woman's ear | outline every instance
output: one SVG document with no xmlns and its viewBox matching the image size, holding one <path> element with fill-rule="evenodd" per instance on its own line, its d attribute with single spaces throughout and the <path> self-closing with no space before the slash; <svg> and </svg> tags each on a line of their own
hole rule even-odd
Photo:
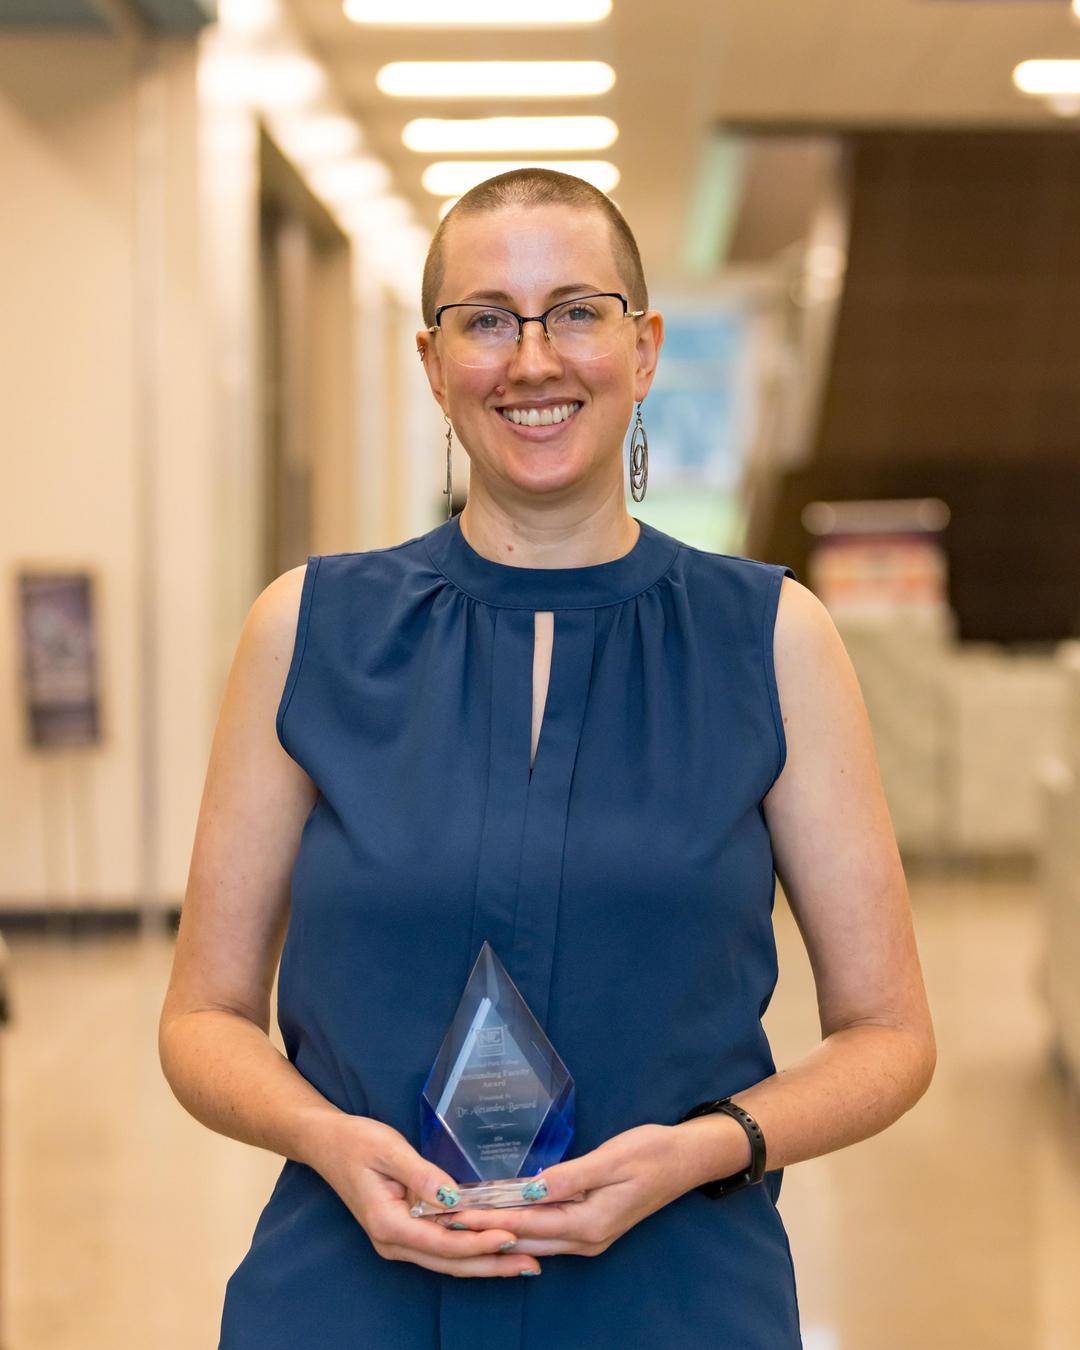
<svg viewBox="0 0 1080 1350">
<path fill-rule="evenodd" d="M 416 347 L 434 397 L 444 412 L 447 411 L 442 366 L 432 334 L 426 330 L 421 330 L 416 333 Z"/>
<path fill-rule="evenodd" d="M 664 337 L 664 327 L 662 315 L 658 311 L 650 310 L 638 321 L 639 326 L 636 344 L 636 361 L 634 402 L 639 402 L 645 397 L 651 387 Z"/>
</svg>

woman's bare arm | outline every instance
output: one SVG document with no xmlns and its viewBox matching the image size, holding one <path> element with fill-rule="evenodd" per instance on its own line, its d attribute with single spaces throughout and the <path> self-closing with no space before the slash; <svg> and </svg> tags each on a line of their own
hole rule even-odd
<svg viewBox="0 0 1080 1350">
<path fill-rule="evenodd" d="M 512 1231 L 451 1232 L 409 1213 L 410 1194 L 450 1208 L 458 1200 L 453 1177 L 424 1158 L 389 1124 L 340 1110 L 320 1094 L 269 1039 L 271 989 L 288 922 L 291 875 L 303 826 L 317 796 L 316 787 L 277 741 L 275 719 L 291 659 L 305 568 L 285 573 L 262 593 L 247 617 L 230 673 L 212 746 L 171 978 L 158 1026 L 161 1068 L 180 1103 L 198 1120 L 217 1132 L 309 1165 L 338 1193 L 367 1233 L 379 1255 L 460 1277 L 516 1276 L 524 1268 L 539 1270 L 535 1258 L 513 1254 L 504 1244 L 513 1242 Z"/>
<path fill-rule="evenodd" d="M 775 668 L 788 748 L 786 766 L 763 802 L 778 874 L 805 943 L 816 983 L 822 1042 L 804 1059 L 732 1097 L 758 1120 L 766 1137 L 770 1170 L 824 1154 L 877 1134 L 913 1106 L 929 1086 L 936 1063 L 936 1044 L 918 956 L 905 878 L 881 782 L 867 714 L 854 669 L 827 610 L 806 586 L 784 578 L 774 633 Z M 751 1148 L 741 1125 L 725 1116 L 708 1116 L 679 1126 L 695 1146 L 694 1175 L 699 1181 L 727 1175 L 748 1164 Z"/>
<path fill-rule="evenodd" d="M 159 1047 L 162 1069 L 180 1103 L 195 1117 L 214 1131 L 301 1161 L 312 1161 L 314 1137 L 341 1115 L 269 1041 L 271 990 L 289 915 L 290 878 L 302 827 L 318 794 L 310 779 L 282 748 L 276 737 L 275 717 L 290 662 L 305 568 L 299 567 L 282 575 L 261 594 L 248 614 L 227 681 L 209 761 L 171 977 L 159 1022 Z"/>
</svg>

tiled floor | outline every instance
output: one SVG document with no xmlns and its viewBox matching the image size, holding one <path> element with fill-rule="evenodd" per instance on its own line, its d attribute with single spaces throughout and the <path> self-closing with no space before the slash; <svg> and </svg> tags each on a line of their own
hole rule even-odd
<svg viewBox="0 0 1080 1350">
<path fill-rule="evenodd" d="M 1038 895 L 1026 882 L 911 879 L 916 924 L 940 1044 L 936 1080 L 915 1110 L 881 1135 L 841 1152 L 787 1169 L 780 1206 L 790 1234 L 798 1278 L 806 1350 L 1076 1350 L 1080 1345 L 1080 1149 L 1076 1112 L 1045 1062 L 1047 1028 L 1039 994 Z M 161 935 L 64 939 L 10 935 L 14 1024 L 3 1038 L 2 1262 L 4 1350 L 214 1350 L 224 1282 L 243 1254 L 281 1160 L 210 1133 L 181 1111 L 161 1076 L 156 1053 L 156 1021 L 171 959 L 171 940 Z M 776 910 L 781 977 L 766 1023 L 778 1065 L 789 1064 L 817 1042 L 818 1022 L 808 961 L 783 899 Z"/>
</svg>

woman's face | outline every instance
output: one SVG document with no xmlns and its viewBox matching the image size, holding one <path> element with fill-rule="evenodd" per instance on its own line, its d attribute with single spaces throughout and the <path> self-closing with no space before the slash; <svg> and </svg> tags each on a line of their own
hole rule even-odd
<svg viewBox="0 0 1080 1350">
<path fill-rule="evenodd" d="M 440 335 L 421 332 L 416 335 L 432 390 L 485 482 L 523 493 L 556 493 L 594 483 L 601 492 L 622 476 L 622 447 L 635 402 L 644 398 L 651 384 L 663 336 L 662 316 L 651 310 L 641 319 L 624 318 L 614 350 L 597 360 L 575 361 L 559 356 L 537 323 L 524 324 L 521 341 L 498 367 L 481 369 L 460 365 L 444 354 Z M 629 292 L 616 267 L 609 224 L 600 211 L 551 205 L 508 208 L 455 220 L 445 236 L 444 280 L 435 305 L 484 300 L 530 315 L 539 315 L 557 300 L 595 292 Z M 581 406 L 566 422 L 540 427 L 516 426 L 499 409 L 574 403 Z M 575 292 L 552 294 L 573 283 Z"/>
</svg>

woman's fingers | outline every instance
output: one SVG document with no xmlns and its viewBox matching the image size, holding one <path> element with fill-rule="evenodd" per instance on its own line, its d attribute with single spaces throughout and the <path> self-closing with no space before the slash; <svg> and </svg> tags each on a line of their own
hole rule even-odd
<svg viewBox="0 0 1080 1350">
<path fill-rule="evenodd" d="M 540 1257 L 561 1254 L 589 1256 L 601 1253 L 612 1242 L 612 1219 L 608 1207 L 600 1198 L 598 1193 L 594 1193 L 589 1201 L 577 1203 L 550 1202 L 537 1204 L 526 1209 L 515 1207 L 508 1212 L 514 1217 L 500 1221 L 513 1223 L 517 1237 L 516 1252 Z M 478 1231 L 489 1231 L 500 1224 L 499 1210 L 473 1210 L 463 1211 L 452 1219 Z M 451 1220 L 441 1216 L 434 1221 L 435 1226 L 446 1226 Z"/>
<path fill-rule="evenodd" d="M 383 1146 L 373 1157 L 372 1166 L 402 1184 L 411 1196 L 422 1197 L 429 1202 L 451 1210 L 458 1202 L 460 1192 L 453 1178 L 417 1153 L 402 1136 L 392 1135 L 383 1141 Z"/>
<path fill-rule="evenodd" d="M 437 1256 L 460 1259 L 497 1253 L 507 1243 L 516 1243 L 516 1234 L 504 1228 L 481 1231 L 453 1231 L 429 1220 L 408 1218 L 388 1224 L 383 1240 L 388 1244 Z"/>
<path fill-rule="evenodd" d="M 411 1260 L 434 1271 L 460 1277 L 519 1277 L 526 1269 L 538 1274 L 541 1268 L 537 1259 L 512 1255 L 495 1255 L 449 1258 L 424 1253 L 421 1259 L 416 1253 L 405 1252 L 402 1258 Z"/>
<path fill-rule="evenodd" d="M 443 1273 L 465 1276 L 507 1276 L 520 1274 L 523 1269 L 539 1270 L 539 1264 L 532 1255 L 523 1257 L 517 1253 L 518 1238 L 506 1228 L 481 1231 L 449 1230 L 429 1220 L 409 1218 L 396 1218 L 389 1222 L 378 1246 L 381 1254 L 390 1259 L 406 1259 Z"/>
<path fill-rule="evenodd" d="M 388 1259 L 406 1259 L 436 1271 L 459 1276 L 518 1276 L 525 1270 L 538 1275 L 541 1266 L 534 1256 L 517 1253 L 517 1234 L 496 1216 L 481 1226 L 469 1225 L 457 1230 L 448 1226 L 465 1222 L 454 1208 L 461 1196 L 454 1179 L 419 1155 L 403 1137 L 386 1131 L 368 1163 L 384 1183 L 404 1192 L 404 1200 L 397 1198 L 378 1206 L 378 1217 L 365 1226 L 378 1252 Z M 409 1212 L 412 1201 L 420 1196 L 444 1207 L 444 1214 L 436 1221 L 431 1218 L 414 1218 Z"/>
<path fill-rule="evenodd" d="M 468 1228 L 479 1231 L 498 1229 L 512 1225 L 512 1229 L 519 1237 L 560 1238 L 574 1234 L 583 1215 L 579 1213 L 581 1203 L 541 1202 L 533 1206 L 484 1209 L 465 1209 L 452 1215 L 442 1215 L 427 1221 L 438 1227 L 448 1227 L 451 1222 L 465 1223 Z"/>
</svg>

